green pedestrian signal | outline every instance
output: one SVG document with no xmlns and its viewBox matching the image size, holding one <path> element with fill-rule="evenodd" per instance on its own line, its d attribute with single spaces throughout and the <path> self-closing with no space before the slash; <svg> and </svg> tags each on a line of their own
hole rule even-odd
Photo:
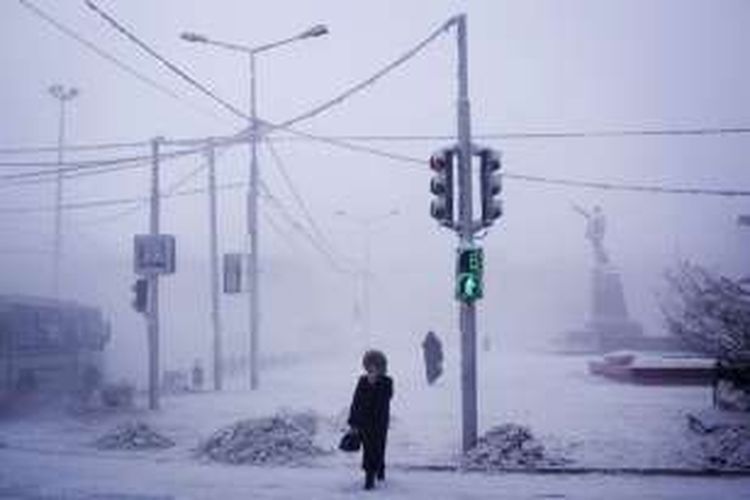
<svg viewBox="0 0 750 500">
<path fill-rule="evenodd" d="M 483 253 L 481 248 L 477 247 L 458 249 L 456 276 L 456 299 L 462 302 L 471 303 L 483 297 Z"/>
</svg>

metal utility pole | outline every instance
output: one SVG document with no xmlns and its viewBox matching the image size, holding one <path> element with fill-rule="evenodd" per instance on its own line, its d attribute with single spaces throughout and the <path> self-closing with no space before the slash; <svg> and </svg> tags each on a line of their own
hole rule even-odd
<svg viewBox="0 0 750 500">
<path fill-rule="evenodd" d="M 156 411 L 159 407 L 159 306 L 159 275 L 151 272 L 148 276 L 148 299 L 149 303 L 147 319 L 149 350 L 149 369 L 148 378 L 149 408 Z M 155 237 L 160 233 L 160 199 L 159 176 L 159 154 L 160 138 L 155 138 L 151 140 L 152 160 L 150 207 L 150 236 Z"/>
<path fill-rule="evenodd" d="M 59 105 L 58 128 L 57 159 L 58 168 L 56 177 L 55 200 L 54 235 L 53 272 L 53 288 L 52 292 L 55 299 L 60 299 L 60 279 L 63 237 L 62 232 L 63 175 L 62 166 L 64 158 L 66 104 L 80 94 L 76 87 L 71 87 L 66 89 L 63 85 L 55 84 L 48 89 L 50 95 L 58 101 Z"/>
<path fill-rule="evenodd" d="M 457 124 L 459 156 L 458 173 L 459 209 L 458 215 L 459 227 L 459 248 L 465 248 L 473 246 L 474 236 L 472 198 L 472 173 L 471 164 L 472 156 L 470 110 L 468 91 L 467 17 L 463 14 L 456 17 L 458 60 L 458 76 Z M 476 307 L 474 302 L 461 301 L 460 307 L 461 359 L 462 417 L 462 445 L 465 452 L 476 445 L 478 424 L 477 409 L 477 384 Z"/>
<path fill-rule="evenodd" d="M 247 204 L 247 232 L 249 240 L 249 259 L 247 275 L 249 298 L 250 354 L 250 389 L 257 389 L 259 384 L 259 369 L 258 365 L 259 355 L 260 307 L 259 264 L 259 237 L 257 209 L 258 199 L 259 169 L 257 151 L 257 144 L 259 131 L 257 114 L 255 55 L 260 54 L 300 40 L 322 36 L 328 33 L 326 25 L 315 25 L 299 34 L 267 44 L 252 47 L 243 45 L 215 40 L 201 34 L 186 32 L 181 34 L 181 38 L 187 42 L 207 44 L 229 50 L 246 54 L 249 58 L 250 82 L 250 120 L 249 129 L 251 133 L 250 142 L 250 174 Z"/>
<path fill-rule="evenodd" d="M 213 141 L 209 140 L 207 151 L 209 199 L 210 259 L 211 285 L 211 314 L 213 333 L 213 370 L 214 390 L 218 391 L 222 390 L 222 374 L 223 370 L 222 355 L 222 333 L 220 303 L 220 289 L 218 243 L 218 228 L 216 194 L 215 155 L 215 149 Z"/>
<path fill-rule="evenodd" d="M 367 344 L 372 341 L 371 314 L 372 309 L 371 302 L 371 281 L 373 276 L 372 267 L 372 232 L 377 225 L 392 217 L 396 216 L 400 213 L 398 209 L 392 209 L 385 213 L 373 216 L 365 217 L 358 217 L 343 210 L 337 210 L 334 214 L 347 218 L 359 226 L 362 232 L 363 244 L 363 268 L 357 273 L 360 278 L 361 283 L 362 305 L 362 316 L 364 339 Z"/>
<path fill-rule="evenodd" d="M 250 386 L 251 390 L 257 389 L 259 384 L 259 369 L 258 364 L 260 314 L 259 309 L 259 261 L 258 256 L 259 238 L 257 210 L 258 202 L 258 168 L 257 145 L 259 128 L 257 118 L 256 80 L 255 63 L 255 51 L 249 51 L 250 81 L 250 116 L 251 120 L 250 127 L 251 131 L 250 152 L 251 159 L 250 166 L 250 179 L 247 206 L 247 214 L 249 245 L 249 256 L 248 275 L 250 342 Z"/>
</svg>

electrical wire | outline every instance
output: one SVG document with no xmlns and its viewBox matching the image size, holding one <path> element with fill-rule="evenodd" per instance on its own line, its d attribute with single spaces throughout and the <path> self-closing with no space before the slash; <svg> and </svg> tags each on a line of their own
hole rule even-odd
<svg viewBox="0 0 750 500">
<path fill-rule="evenodd" d="M 278 124 L 259 119 L 255 122 L 270 130 L 284 130 L 295 135 L 323 142 L 343 148 L 394 159 L 404 158 L 395 153 L 385 152 L 364 146 L 349 144 L 336 139 L 327 139 L 294 129 L 292 125 L 319 115 L 367 87 L 372 85 L 384 76 L 416 55 L 426 46 L 446 30 L 456 20 L 453 18 L 441 26 L 413 48 L 400 57 L 377 72 L 369 78 L 347 89 L 341 94 L 310 110 Z M 252 123 L 252 118 L 218 95 L 184 70 L 161 55 L 90 0 L 85 0 L 87 6 L 102 17 L 108 24 L 148 54 L 185 81 L 234 115 Z"/>
<path fill-rule="evenodd" d="M 503 132 L 472 134 L 472 140 L 528 140 L 597 138 L 640 137 L 689 136 L 719 136 L 742 135 L 750 134 L 750 127 L 700 127 L 696 128 L 631 129 L 609 130 L 573 131 L 511 132 Z M 412 135 L 334 135 L 318 136 L 313 138 L 284 136 L 274 139 L 278 142 L 318 141 L 322 138 L 358 143 L 365 142 L 411 142 L 456 141 L 456 136 L 451 134 L 414 134 Z"/>
<path fill-rule="evenodd" d="M 120 172 L 130 170 L 139 169 L 151 164 L 151 159 L 127 164 L 84 170 L 73 172 L 63 175 L 63 179 L 67 180 L 98 175 L 102 175 L 113 172 Z M 56 181 L 56 177 L 51 175 L 48 177 L 36 177 L 28 179 L 15 180 L 11 182 L 5 182 L 0 184 L 0 190 L 19 187 L 41 185 L 52 183 Z"/>
<path fill-rule="evenodd" d="M 66 145 L 63 149 L 67 152 L 84 152 L 142 148 L 148 146 L 149 141 L 138 141 L 136 142 L 121 142 L 90 144 L 84 144 Z M 49 153 L 56 153 L 60 147 L 54 145 L 33 145 L 35 146 L 17 147 L 10 147 L 0 148 L 0 155 L 27 155 Z"/>
<path fill-rule="evenodd" d="M 482 133 L 472 135 L 473 140 L 527 140 L 631 137 L 710 136 L 750 135 L 750 127 L 699 127 L 695 128 L 630 129 L 575 131 L 507 132 Z M 413 142 L 455 141 L 456 136 L 449 134 L 433 134 L 377 135 L 370 134 L 366 135 L 329 135 L 309 137 L 299 136 L 275 136 L 274 141 L 279 143 L 284 142 L 317 141 L 327 139 L 358 143 L 365 142 L 390 142 L 394 143 Z M 65 152 L 80 152 L 147 147 L 150 141 L 69 145 L 65 146 Z M 13 147 L 0 148 L 0 155 L 11 155 L 49 153 L 57 152 L 58 146 L 48 145 L 44 146 Z M 206 141 L 205 137 L 171 140 L 165 140 L 164 144 L 192 145 Z"/>
<path fill-rule="evenodd" d="M 265 144 L 269 151 L 286 185 L 297 205 L 300 211 L 311 229 L 320 242 L 334 255 L 338 253 L 315 219 L 312 215 L 308 207 L 288 172 L 283 161 L 271 140 L 266 139 Z"/>
<path fill-rule="evenodd" d="M 42 163 L 19 162 L 6 164 L 16 166 L 63 165 L 63 167 L 53 169 L 49 168 L 35 171 L 1 175 L 0 181 L 16 181 L 0 185 L 0 187 L 27 185 L 55 181 L 57 174 L 62 173 L 65 179 L 95 175 L 143 167 L 153 162 L 153 155 L 141 155 L 132 157 L 114 158 L 76 162 L 66 162 L 60 163 L 54 162 Z M 203 146 L 169 152 L 160 152 L 159 157 L 163 162 L 200 153 L 205 149 L 205 144 L 209 139 L 204 137 Z M 241 141 L 236 135 L 218 138 L 211 138 L 215 147 L 226 147 Z"/>
<path fill-rule="evenodd" d="M 143 83 L 155 89 L 161 93 L 187 106 L 205 116 L 209 116 L 215 119 L 220 119 L 218 115 L 181 98 L 178 94 L 127 64 L 104 50 L 75 31 L 56 19 L 29 0 L 18 0 L 21 5 L 34 15 L 51 25 L 59 31 L 76 41 L 100 57 L 113 64 L 121 70 L 136 78 Z"/>
<path fill-rule="evenodd" d="M 299 244 L 287 231 L 281 227 L 280 223 L 275 219 L 270 210 L 265 204 L 260 204 L 260 212 L 264 219 L 275 233 L 279 236 L 279 238 L 287 243 L 289 247 L 300 250 Z"/>
<path fill-rule="evenodd" d="M 351 144 L 347 141 L 335 138 L 323 137 L 292 129 L 290 125 L 318 115 L 371 84 L 412 57 L 451 25 L 452 19 L 406 54 L 381 70 L 372 77 L 348 89 L 344 93 L 316 108 L 277 125 L 263 121 L 263 125 L 273 129 L 282 129 L 297 136 L 354 151 L 362 152 L 411 164 L 424 164 L 421 159 L 356 144 Z M 505 177 L 530 182 L 541 182 L 552 184 L 601 189 L 681 194 L 700 194 L 722 196 L 747 196 L 749 192 L 742 190 L 678 188 L 671 187 L 619 184 L 543 177 L 509 173 L 504 173 Z M 162 56 L 90 0 L 86 0 L 86 5 L 101 16 L 105 21 L 156 60 L 236 116 L 249 121 L 250 117 L 222 98 L 172 62 Z M 535 134 L 539 137 L 556 138 L 564 137 L 612 136 L 612 133 L 578 133 L 553 133 Z M 650 131 L 620 131 L 614 134 L 624 136 L 635 135 L 665 135 L 657 130 Z M 679 135 L 708 135 L 707 129 L 689 131 Z M 737 129 L 727 128 L 721 133 L 745 133 L 746 129 Z M 525 132 L 514 136 L 529 138 L 536 136 Z"/>
<path fill-rule="evenodd" d="M 276 128 L 287 129 L 295 124 L 309 119 L 319 115 L 344 101 L 368 87 L 372 86 L 382 78 L 419 54 L 423 49 L 440 36 L 444 34 L 454 23 L 455 19 L 452 18 L 436 29 L 425 38 L 398 58 L 383 67 L 368 78 L 348 88 L 336 96 L 310 110 L 276 125 L 271 125 Z"/>
<path fill-rule="evenodd" d="M 124 210 L 120 212 L 84 221 L 83 224 L 88 225 L 93 225 L 103 223 L 107 223 L 119 220 L 142 210 L 147 206 L 149 199 L 144 199 L 142 203 Z M 163 197 L 167 198 L 178 195 L 178 190 L 192 180 L 196 176 L 208 167 L 208 162 L 206 161 L 170 185 L 167 189 L 163 191 Z M 218 148 L 215 155 L 215 160 L 218 160 L 228 149 Z M 228 189 L 227 184 L 222 189 Z M 188 193 L 184 192 L 182 195 L 187 195 Z M 198 194 L 190 192 L 189 194 Z"/>
<path fill-rule="evenodd" d="M 718 189 L 702 188 L 680 187 L 638 184 L 617 183 L 598 181 L 576 180 L 552 177 L 521 174 L 507 172 L 500 175 L 503 177 L 526 182 L 594 189 L 625 192 L 638 192 L 658 194 L 696 195 L 726 197 L 750 197 L 750 190 L 716 188 Z"/>
<path fill-rule="evenodd" d="M 241 118 L 246 121 L 251 121 L 251 118 L 232 104 L 222 98 L 206 86 L 194 78 L 184 70 L 161 55 L 122 24 L 107 13 L 90 0 L 85 0 L 86 6 L 96 13 L 112 27 L 136 45 L 150 56 L 155 59 L 171 71 L 177 75 L 237 117 Z"/>
<path fill-rule="evenodd" d="M 292 229 L 302 236 L 310 245 L 320 253 L 334 270 L 341 273 L 348 273 L 349 271 L 341 265 L 340 260 L 334 255 L 312 234 L 295 218 L 284 204 L 276 197 L 272 193 L 266 184 L 262 179 L 259 179 L 259 184 L 264 199 L 270 202 L 270 206 L 275 207 Z"/>
<path fill-rule="evenodd" d="M 151 140 L 144 140 L 142 141 L 116 142 L 89 144 L 67 144 L 63 147 L 66 153 L 75 152 L 85 152 L 124 149 L 135 149 L 149 147 Z M 52 153 L 56 153 L 60 147 L 56 145 L 33 145 L 24 147 L 10 147 L 0 148 L 0 155 L 15 155 Z M 207 137 L 193 137 L 178 139 L 162 138 L 160 142 L 160 146 L 192 146 L 205 143 L 209 138 Z M 243 137 L 244 130 L 239 133 L 227 136 L 212 137 L 212 139 L 219 142 L 223 140 L 237 140 L 238 137 Z"/>
</svg>

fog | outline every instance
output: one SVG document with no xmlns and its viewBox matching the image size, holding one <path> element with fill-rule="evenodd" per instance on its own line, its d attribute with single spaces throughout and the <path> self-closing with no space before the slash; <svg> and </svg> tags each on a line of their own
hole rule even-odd
<svg viewBox="0 0 750 500">
<path fill-rule="evenodd" d="M 236 54 L 179 40 L 181 31 L 197 31 L 224 40 L 253 46 L 288 37 L 316 23 L 327 23 L 331 34 L 258 56 L 258 112 L 263 119 L 278 123 L 317 105 L 383 67 L 457 12 L 468 14 L 470 90 L 474 134 L 741 127 L 750 122 L 750 73 L 742 55 L 750 43 L 750 4 L 742 1 L 430 1 L 349 2 L 344 0 L 258 2 L 177 0 L 120 2 L 100 0 L 99 4 L 159 51 L 241 109 L 248 108 L 248 61 Z M 386 141 L 367 145 L 425 160 L 423 167 L 315 142 L 294 140 L 279 132 L 273 145 L 307 206 L 343 267 L 364 265 L 363 228 L 338 212 L 365 219 L 399 211 L 371 228 L 371 339 L 361 338 L 355 310 L 360 288 L 355 275 L 339 272 L 268 200 L 261 199 L 261 348 L 264 356 L 326 354 L 335 349 L 375 344 L 388 351 L 414 349 L 430 328 L 448 339 L 448 357 L 457 357 L 457 305 L 453 298 L 454 235 L 429 217 L 429 156 L 444 140 Z M 608 219 L 606 246 L 622 276 L 631 315 L 652 335 L 664 334 L 657 305 L 665 268 L 686 257 L 735 276 L 747 272 L 746 251 L 750 235 L 735 219 L 748 208 L 744 198 L 625 192 L 531 183 L 508 177 L 503 186 L 504 215 L 485 237 L 485 296 L 479 306 L 479 331 L 500 348 L 550 349 L 552 339 L 586 320 L 592 259 L 582 220 L 570 207 L 601 205 Z M 38 0 L 34 3 L 118 58 L 173 91 L 180 99 L 171 99 L 88 50 L 12 0 L 0 3 L 0 64 L 3 86 L 0 96 L 0 148 L 56 144 L 58 108 L 46 89 L 55 82 L 78 87 L 82 93 L 67 106 L 67 143 L 76 144 L 230 135 L 246 125 L 137 50 L 79 1 Z M 504 172 L 617 183 L 713 189 L 749 188 L 747 135 L 714 135 L 476 139 L 503 152 Z M 113 322 L 109 376 L 142 380 L 146 371 L 144 319 L 131 308 L 133 234 L 148 231 L 148 204 L 65 209 L 62 287 L 64 296 L 100 307 Z M 379 82 L 298 128 L 319 135 L 455 135 L 455 41 L 451 32 Z M 207 194 L 164 199 L 161 228 L 177 237 L 177 273 L 161 280 L 163 357 L 165 368 L 188 368 L 196 358 L 209 365 L 211 341 Z M 54 183 L 22 185 L 0 182 L 0 293 L 51 294 Z M 65 203 L 148 196 L 148 167 L 72 179 L 65 182 Z M 219 253 L 241 251 L 245 241 L 245 189 L 219 191 Z M 247 296 L 221 297 L 227 353 L 244 354 L 247 348 Z M 267 146 L 260 146 L 260 172 L 270 191 L 301 221 L 305 222 Z M 248 147 L 240 144 L 216 158 L 219 184 L 247 180 Z M 162 186 L 171 186 L 204 161 L 200 155 L 163 163 Z M 148 154 L 148 145 L 136 150 L 67 154 L 69 160 Z M 55 161 L 55 153 L 26 156 L 2 154 L 0 161 Z M 184 188 L 204 188 L 207 173 L 200 171 Z M 35 167 L 2 167 L 4 175 Z"/>
</svg>

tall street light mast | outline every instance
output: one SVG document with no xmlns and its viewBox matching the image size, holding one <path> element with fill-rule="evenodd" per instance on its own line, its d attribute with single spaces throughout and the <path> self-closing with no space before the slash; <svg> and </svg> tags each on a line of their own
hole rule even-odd
<svg viewBox="0 0 750 500">
<path fill-rule="evenodd" d="M 63 170 L 65 134 L 65 129 L 66 107 L 67 103 L 79 95 L 79 90 L 74 87 L 66 87 L 59 84 L 51 85 L 48 90 L 51 96 L 57 100 L 59 105 L 58 124 L 57 161 L 57 168 L 55 194 L 53 271 L 52 295 L 56 299 L 60 299 L 61 278 L 60 280 L 63 237 L 62 230 L 63 175 Z"/>
<path fill-rule="evenodd" d="M 189 42 L 206 44 L 242 53 L 248 56 L 250 75 L 250 159 L 249 184 L 246 213 L 247 217 L 247 231 L 249 243 L 249 253 L 248 278 L 250 341 L 250 389 L 257 389 L 259 384 L 259 372 L 258 368 L 259 352 L 260 308 L 259 263 L 258 255 L 259 249 L 258 213 L 259 175 L 259 165 L 257 151 L 257 145 L 260 129 L 257 117 L 256 71 L 255 61 L 256 55 L 304 39 L 322 36 L 328 33 L 327 26 L 318 24 L 297 35 L 274 42 L 253 47 L 214 40 L 202 34 L 187 32 L 181 34 L 182 39 Z"/>
</svg>

